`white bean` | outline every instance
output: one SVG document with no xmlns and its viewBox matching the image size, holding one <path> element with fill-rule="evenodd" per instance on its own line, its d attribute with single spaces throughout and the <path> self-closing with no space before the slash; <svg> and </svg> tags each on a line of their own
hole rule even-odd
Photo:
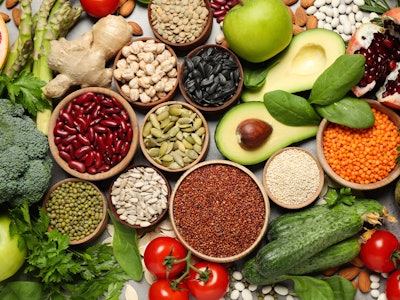
<svg viewBox="0 0 400 300">
<path fill-rule="evenodd" d="M 271 292 L 272 290 L 272 286 L 270 285 L 266 285 L 262 287 L 261 292 L 265 295 Z"/>
<path fill-rule="evenodd" d="M 355 15 L 355 19 L 357 22 L 361 22 L 364 16 L 364 13 L 362 11 L 358 11 Z"/>
<path fill-rule="evenodd" d="M 353 0 L 353 2 L 356 6 L 360 6 L 365 4 L 365 1 L 363 0 Z"/>
<path fill-rule="evenodd" d="M 344 4 L 340 4 L 338 7 L 339 14 L 344 14 L 346 11 L 347 6 Z"/>
<path fill-rule="evenodd" d="M 317 6 L 316 8 L 313 4 L 313 6 L 311 6 L 306 9 L 306 13 L 309 15 L 312 15 L 317 12 Z"/>
<path fill-rule="evenodd" d="M 334 17 L 331 22 L 331 24 L 332 28 L 336 28 L 339 24 L 339 19 L 336 17 Z"/>
<path fill-rule="evenodd" d="M 377 300 L 387 300 L 387 298 L 385 293 L 382 293 L 378 296 Z"/>
<path fill-rule="evenodd" d="M 320 12 L 317 12 L 313 15 L 319 20 L 325 20 L 326 15 L 324 13 Z"/>
<path fill-rule="evenodd" d="M 243 300 L 253 300 L 253 296 L 250 290 L 246 289 L 244 289 L 241 294 Z"/>
<path fill-rule="evenodd" d="M 376 274 L 370 274 L 370 280 L 373 282 L 380 282 L 380 276 Z"/>
<path fill-rule="evenodd" d="M 370 286 L 372 290 L 373 289 L 379 289 L 380 285 L 380 283 L 378 282 L 371 282 Z"/>
<path fill-rule="evenodd" d="M 237 290 L 233 290 L 230 295 L 230 299 L 235 300 L 239 299 L 240 297 L 240 292 Z"/>
<path fill-rule="evenodd" d="M 279 285 L 274 286 L 274 291 L 278 294 L 284 296 L 288 294 L 289 292 L 288 288 L 285 286 L 281 285 L 277 284 Z"/>
<path fill-rule="evenodd" d="M 319 8 L 325 5 L 326 4 L 325 0 L 315 0 L 314 5 L 315 7 Z"/>
<path fill-rule="evenodd" d="M 380 295 L 380 291 L 378 290 L 374 290 L 376 289 L 370 291 L 370 295 L 374 298 L 378 298 Z"/>
<path fill-rule="evenodd" d="M 239 281 L 237 282 L 235 282 L 234 287 L 235 289 L 239 291 L 243 291 L 245 288 L 245 286 L 243 282 Z"/>
</svg>

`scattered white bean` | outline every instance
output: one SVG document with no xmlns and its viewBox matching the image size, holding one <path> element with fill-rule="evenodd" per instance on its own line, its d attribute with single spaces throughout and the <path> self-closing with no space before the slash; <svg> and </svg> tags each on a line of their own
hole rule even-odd
<svg viewBox="0 0 400 300">
<path fill-rule="evenodd" d="M 253 300 L 253 296 L 251 291 L 247 289 L 244 289 L 241 294 L 243 300 Z"/>
<path fill-rule="evenodd" d="M 265 295 L 263 299 L 266 300 L 275 300 L 275 298 L 271 295 L 266 295 L 266 297 Z"/>
<path fill-rule="evenodd" d="M 315 7 L 319 8 L 325 5 L 326 4 L 325 0 L 315 0 L 314 5 Z"/>
<path fill-rule="evenodd" d="M 384 278 L 388 278 L 389 277 L 389 273 L 381 273 L 381 276 Z"/>
<path fill-rule="evenodd" d="M 294 297 L 291 295 L 287 295 L 286 298 L 286 300 L 294 300 Z"/>
<path fill-rule="evenodd" d="M 370 274 L 370 277 L 369 275 L 371 282 L 380 282 L 380 276 L 377 274 Z"/>
<path fill-rule="evenodd" d="M 365 1 L 363 0 L 353 0 L 353 2 L 356 6 L 360 6 L 365 4 Z"/>
<path fill-rule="evenodd" d="M 271 292 L 272 290 L 272 286 L 270 285 L 265 285 L 267 286 L 263 286 L 261 290 L 261 292 L 265 295 Z"/>
<path fill-rule="evenodd" d="M 317 12 L 317 8 L 315 6 L 311 6 L 306 9 L 306 13 L 309 15 L 312 15 Z"/>
<path fill-rule="evenodd" d="M 242 273 L 238 271 L 234 271 L 232 274 L 232 276 L 235 280 L 239 280 L 238 281 L 243 279 L 243 277 Z"/>
<path fill-rule="evenodd" d="M 230 294 L 230 299 L 235 300 L 239 299 L 240 297 L 240 291 L 236 290 L 233 290 Z"/>
<path fill-rule="evenodd" d="M 387 298 L 385 293 L 382 293 L 378 296 L 377 300 L 387 300 Z"/>
<path fill-rule="evenodd" d="M 288 295 L 289 291 L 287 287 L 282 285 L 278 285 L 280 284 L 277 285 L 273 287 L 275 292 L 280 295 L 284 296 Z"/>
<path fill-rule="evenodd" d="M 373 289 L 370 291 L 370 295 L 374 298 L 378 298 L 380 295 L 380 291 L 375 289 Z"/>
<path fill-rule="evenodd" d="M 380 285 L 380 283 L 378 282 L 371 282 L 370 286 L 372 290 L 373 289 L 379 289 Z"/>
<path fill-rule="evenodd" d="M 248 289 L 253 292 L 254 291 L 256 291 L 258 287 L 256 286 L 258 285 L 253 284 L 249 284 Z"/>
<path fill-rule="evenodd" d="M 239 281 L 234 283 L 234 288 L 239 291 L 243 291 L 245 288 L 245 286 L 243 282 Z"/>
</svg>

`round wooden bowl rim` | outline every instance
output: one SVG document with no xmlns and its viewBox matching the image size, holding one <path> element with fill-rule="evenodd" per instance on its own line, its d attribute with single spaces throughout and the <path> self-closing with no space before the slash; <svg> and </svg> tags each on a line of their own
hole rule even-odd
<svg viewBox="0 0 400 300">
<path fill-rule="evenodd" d="M 299 147 L 286 147 L 280 150 L 279 150 L 272 155 L 267 161 L 264 167 L 262 174 L 262 179 L 263 185 L 270 199 L 276 204 L 284 208 L 291 209 L 297 209 L 302 208 L 307 206 L 316 200 L 321 192 L 324 185 L 324 171 L 319 161 L 315 155 L 309 151 L 303 148 Z M 316 191 L 311 195 L 309 199 L 297 204 L 291 204 L 283 202 L 276 198 L 270 190 L 266 181 L 266 176 L 269 166 L 274 159 L 276 157 L 283 152 L 294 149 L 302 151 L 310 156 L 315 162 L 319 172 L 319 185 Z"/>
<path fill-rule="evenodd" d="M 140 127 L 140 136 L 139 141 L 140 147 L 142 152 L 146 158 L 152 165 L 161 170 L 170 173 L 181 173 L 189 169 L 194 165 L 195 165 L 204 159 L 208 152 L 210 141 L 210 133 L 209 129 L 208 124 L 203 114 L 197 109 L 188 103 L 180 101 L 167 101 L 156 106 L 151 109 L 144 117 L 142 123 Z M 158 109 L 163 106 L 167 106 L 178 104 L 183 106 L 193 111 L 202 119 L 203 125 L 205 128 L 205 138 L 203 144 L 202 152 L 199 154 L 198 158 L 191 163 L 179 169 L 171 169 L 166 167 L 159 164 L 148 154 L 147 149 L 144 143 L 143 136 L 142 134 L 144 126 L 150 115 Z"/>
<path fill-rule="evenodd" d="M 49 147 L 53 157 L 59 166 L 65 171 L 71 175 L 78 178 L 93 181 L 102 180 L 107 179 L 117 174 L 129 164 L 136 152 L 138 146 L 139 132 L 139 128 L 136 114 L 128 102 L 121 96 L 117 93 L 107 88 L 95 87 L 90 87 L 86 88 L 83 88 L 73 92 L 66 96 L 55 108 L 51 115 L 48 136 Z M 92 174 L 79 172 L 69 167 L 67 162 L 59 156 L 59 151 L 54 141 L 54 136 L 53 129 L 55 125 L 61 109 L 64 108 L 67 103 L 80 95 L 87 92 L 102 93 L 114 97 L 122 104 L 129 115 L 133 134 L 130 148 L 126 156 L 116 165 L 106 172 Z"/>
<path fill-rule="evenodd" d="M 156 38 L 180 52 L 185 52 L 189 51 L 202 44 L 208 39 L 211 33 L 213 25 L 213 16 L 210 1 L 208 0 L 204 0 L 206 7 L 209 12 L 203 31 L 196 39 L 190 42 L 186 43 L 173 43 L 163 38 L 152 25 L 151 16 L 151 7 L 154 0 L 150 0 L 148 6 L 148 11 L 147 13 L 150 27 L 152 31 Z"/>
<path fill-rule="evenodd" d="M 168 92 L 166 96 L 156 101 L 153 101 L 148 103 L 144 103 L 140 101 L 133 101 L 127 96 L 122 92 L 120 82 L 113 77 L 115 86 L 119 94 L 127 101 L 133 106 L 139 108 L 144 109 L 148 109 L 153 107 L 164 102 L 169 101 L 174 98 L 178 90 L 178 76 L 175 84 L 172 90 Z M 175 59 L 177 63 L 176 68 L 179 73 L 179 67 L 178 58 L 174 50 L 167 44 L 160 40 L 156 38 L 146 37 L 142 37 L 129 41 L 124 47 L 129 45 L 135 42 L 140 41 L 154 40 L 155 42 L 165 44 L 166 48 L 171 54 Z M 122 47 L 117 54 L 114 61 L 113 68 L 115 70 L 118 62 L 122 55 Z"/>
<path fill-rule="evenodd" d="M 348 181 L 342 178 L 335 173 L 327 162 L 324 155 L 323 150 L 322 142 L 323 138 L 323 133 L 326 127 L 330 123 L 325 119 L 323 119 L 320 124 L 318 130 L 316 139 L 317 151 L 318 157 L 323 168 L 329 177 L 339 184 L 343 186 L 348 187 L 355 190 L 372 190 L 377 189 L 383 187 L 387 185 L 399 177 L 400 173 L 400 168 L 397 164 L 394 169 L 391 171 L 387 177 L 377 182 L 368 184 L 360 184 Z M 372 107 L 386 114 L 392 122 L 394 122 L 397 127 L 400 127 L 400 116 L 394 111 L 388 107 L 380 103 L 376 100 L 366 99 L 362 99 L 365 101 Z"/>
<path fill-rule="evenodd" d="M 56 183 L 50 187 L 45 196 L 42 204 L 42 208 L 46 211 L 46 205 L 50 198 L 51 193 L 53 192 L 63 184 L 70 182 L 82 182 L 90 185 L 100 194 L 102 198 L 103 210 L 102 218 L 100 222 L 94 231 L 83 239 L 75 240 L 71 240 L 69 244 L 72 245 L 76 245 L 88 242 L 96 238 L 103 233 L 107 225 L 108 221 L 108 214 L 107 210 L 108 206 L 106 197 L 102 191 L 93 183 L 89 181 L 83 179 L 75 178 L 68 178 L 61 180 Z M 49 226 L 49 231 L 53 228 Z"/>
<path fill-rule="evenodd" d="M 197 47 L 187 54 L 187 57 L 191 58 L 198 53 L 201 49 L 207 49 L 212 47 L 226 52 L 230 54 L 234 59 L 237 63 L 240 75 L 240 80 L 236 91 L 232 97 L 227 101 L 223 104 L 219 106 L 211 107 L 203 106 L 199 104 L 192 100 L 186 91 L 183 81 L 183 72 L 186 64 L 184 59 L 179 67 L 178 74 L 179 90 L 186 101 L 194 107 L 201 111 L 205 113 L 216 113 L 226 109 L 231 106 L 238 101 L 241 94 L 243 88 L 244 78 L 243 68 L 237 56 L 229 49 L 217 44 L 208 44 L 206 45 L 202 45 Z"/>
<path fill-rule="evenodd" d="M 237 261 L 251 253 L 259 244 L 264 237 L 268 225 L 270 214 L 270 205 L 268 196 L 262 184 L 253 172 L 252 172 L 244 166 L 228 160 L 209 160 L 197 164 L 181 175 L 175 185 L 171 195 L 169 207 L 169 215 L 172 226 L 179 241 L 196 256 L 205 260 L 220 263 L 228 263 Z M 174 199 L 182 181 L 196 169 L 209 165 L 220 165 L 232 166 L 238 168 L 250 177 L 257 185 L 263 197 L 265 206 L 265 220 L 258 237 L 251 246 L 250 246 L 244 251 L 235 255 L 227 257 L 214 257 L 200 253 L 189 244 L 185 240 L 180 233 L 176 225 L 173 213 Z"/>
<path fill-rule="evenodd" d="M 155 227 L 166 215 L 168 210 L 169 203 L 171 195 L 171 186 L 168 180 L 162 172 L 153 166 L 145 164 L 137 164 L 126 167 L 119 175 L 114 179 L 110 185 L 109 189 L 108 198 L 108 204 L 111 211 L 116 219 L 123 224 L 128 227 L 143 231 L 149 231 Z M 138 168 L 140 167 L 150 168 L 156 171 L 163 179 L 166 183 L 168 192 L 167 199 L 167 207 L 162 212 L 149 226 L 145 227 L 138 225 L 133 225 L 124 220 L 120 219 L 120 217 L 116 211 L 116 209 L 111 199 L 111 194 L 112 188 L 115 182 L 121 174 L 125 173 L 131 169 Z"/>
</svg>

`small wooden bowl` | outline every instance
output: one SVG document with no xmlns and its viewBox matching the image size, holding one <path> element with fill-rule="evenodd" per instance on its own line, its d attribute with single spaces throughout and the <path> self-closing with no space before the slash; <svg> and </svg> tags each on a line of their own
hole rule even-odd
<svg viewBox="0 0 400 300">
<path fill-rule="evenodd" d="M 323 119 L 320 124 L 317 134 L 316 141 L 317 151 L 318 157 L 323 168 L 329 177 L 335 181 L 342 186 L 350 188 L 356 190 L 372 190 L 380 188 L 385 186 L 392 182 L 399 177 L 400 173 L 400 169 L 399 165 L 396 165 L 386 178 L 374 183 L 366 184 L 362 184 L 349 181 L 344 179 L 334 172 L 326 160 L 323 149 L 322 140 L 323 142 L 323 134 L 329 123 L 326 119 Z M 393 123 L 398 127 L 400 127 L 400 116 L 394 111 L 375 100 L 364 99 L 371 107 L 376 109 L 381 112 L 386 114 Z"/>
<path fill-rule="evenodd" d="M 113 67 L 114 69 L 114 83 L 117 90 L 121 95 L 123 97 L 135 107 L 140 109 L 147 110 L 161 103 L 172 100 L 176 94 L 178 90 L 178 78 L 177 80 L 178 72 L 178 58 L 176 54 L 172 48 L 168 45 L 161 41 L 157 39 L 148 37 L 138 38 L 133 40 L 126 44 L 126 46 L 130 46 L 133 43 L 143 41 L 141 42 L 152 41 L 156 43 L 163 44 L 168 51 L 170 52 L 176 63 L 175 70 L 176 68 L 176 82 L 174 86 L 165 96 L 154 101 L 148 102 L 144 102 L 140 100 L 136 100 L 131 99 L 129 95 L 128 95 L 122 91 L 122 86 L 127 83 L 130 81 L 125 82 L 119 81 L 121 80 L 116 79 L 115 73 L 118 68 L 118 63 L 123 57 L 123 48 L 120 50 L 115 58 Z M 157 83 L 152 83 L 153 87 Z M 137 72 L 134 76 L 136 77 Z"/>
<path fill-rule="evenodd" d="M 69 244 L 72 245 L 78 245 L 91 242 L 101 235 L 107 226 L 108 222 L 107 204 L 107 200 L 105 196 L 97 186 L 91 182 L 84 180 L 76 178 L 68 178 L 58 182 L 51 187 L 46 194 L 43 201 L 42 207 L 47 213 L 46 207 L 52 193 L 58 188 L 65 183 L 72 182 L 83 182 L 91 186 L 101 195 L 102 201 L 102 218 L 100 222 L 97 226 L 95 230 L 84 238 L 77 240 L 71 240 Z M 50 225 L 49 230 L 53 229 Z"/>
<path fill-rule="evenodd" d="M 317 158 L 311 152 L 299 147 L 287 147 L 278 151 L 268 159 L 264 167 L 262 175 L 262 181 L 269 198 L 276 204 L 284 208 L 291 209 L 299 209 L 309 205 L 317 199 L 324 185 L 324 172 Z M 310 191 L 305 190 L 311 184 L 313 184 Z M 291 151 L 293 161 L 288 160 Z M 312 172 L 307 177 L 305 171 Z M 284 195 L 282 191 L 286 191 Z M 278 184 L 282 186 L 275 186 Z"/>
<path fill-rule="evenodd" d="M 208 153 L 210 140 L 210 134 L 208 125 L 206 120 L 200 111 L 185 102 L 177 101 L 169 101 L 160 104 L 152 109 L 145 115 L 140 128 L 140 134 L 139 143 L 142 151 L 147 160 L 155 167 L 163 171 L 170 173 L 180 173 L 185 171 L 204 159 Z M 171 161 L 169 156 L 162 158 L 157 152 L 161 147 L 161 142 L 157 145 L 153 147 L 148 144 L 151 143 L 147 127 L 151 122 L 151 116 L 158 113 L 163 110 L 170 110 L 171 108 L 178 106 L 182 109 L 196 114 L 201 121 L 202 127 L 204 127 L 204 133 L 202 137 L 201 151 L 197 151 L 195 156 L 192 156 L 192 162 L 186 161 L 184 165 L 178 166 L 174 163 L 171 167 L 167 166 Z M 186 144 L 186 141 L 180 141 L 184 139 L 178 138 L 178 134 L 173 134 L 172 136 L 162 141 L 168 143 L 168 149 L 166 153 L 162 149 L 162 153 L 170 155 L 176 149 L 171 150 L 172 144 L 178 140 L 180 145 L 180 150 L 186 152 L 186 150 L 190 150 L 190 145 L 186 146 L 182 149 L 182 143 Z M 170 130 L 162 129 L 162 134 L 165 134 Z M 173 121 L 174 127 L 178 126 L 175 121 Z M 185 134 L 182 130 L 179 134 Z M 153 135 L 151 135 L 152 139 L 155 140 Z M 150 148 L 155 148 L 154 152 Z M 170 127 L 173 125 L 168 125 L 166 126 Z M 166 162 L 163 165 L 162 161 Z"/>
<path fill-rule="evenodd" d="M 251 253 L 263 239 L 266 231 L 270 213 L 270 207 L 268 197 L 261 183 L 253 173 L 242 165 L 226 160 L 208 160 L 200 163 L 188 170 L 178 179 L 171 196 L 169 211 L 170 221 L 177 237 L 195 256 L 205 260 L 220 263 L 228 263 L 237 261 Z"/>
<path fill-rule="evenodd" d="M 208 16 L 205 22 L 204 27 L 202 33 L 198 37 L 193 40 L 189 42 L 183 43 L 172 42 L 166 38 L 161 35 L 154 26 L 154 22 L 152 14 L 153 10 L 158 8 L 154 4 L 155 0 L 150 0 L 148 6 L 148 18 L 151 29 L 156 38 L 165 43 L 169 45 L 176 51 L 182 54 L 186 53 L 200 45 L 204 44 L 208 39 L 211 33 L 213 24 L 213 16 L 211 6 L 209 0 L 204 0 L 205 5 L 208 12 Z M 188 8 L 188 10 L 192 11 L 192 8 Z M 174 34 L 178 35 L 180 32 Z"/>
<path fill-rule="evenodd" d="M 113 182 L 110 186 L 108 196 L 108 205 L 115 218 L 124 225 L 133 228 L 142 232 L 147 232 L 155 228 L 164 218 L 167 214 L 170 196 L 171 194 L 171 187 L 169 182 L 165 176 L 156 168 L 149 165 L 132 165 L 125 169 Z M 137 168 L 144 168 L 153 170 L 157 176 L 160 176 L 160 180 L 162 180 L 165 182 L 166 192 L 166 199 L 167 201 L 165 207 L 155 220 L 152 221 L 149 225 L 145 226 L 138 225 L 130 223 L 127 219 L 121 218 L 121 214 L 118 213 L 118 209 L 114 203 L 115 199 L 113 193 L 113 188 L 117 180 L 127 172 L 131 170 Z M 132 186 L 140 180 L 131 176 L 127 179 Z M 155 184 L 151 181 L 154 181 L 154 175 L 150 178 L 141 180 L 147 180 L 148 184 Z M 132 205 L 136 205 L 133 202 Z"/>
<path fill-rule="evenodd" d="M 136 115 L 130 104 L 121 96 L 117 93 L 107 88 L 90 87 L 86 88 L 80 89 L 66 96 L 55 108 L 51 116 L 48 134 L 49 147 L 53 158 L 62 169 L 71 175 L 78 178 L 93 181 L 102 180 L 107 179 L 117 174 L 127 166 L 131 161 L 137 149 L 138 145 L 139 130 Z M 69 104 L 71 101 L 86 93 L 103 94 L 110 98 L 116 99 L 120 105 L 124 108 L 128 115 L 131 128 L 132 128 L 132 137 L 129 150 L 125 156 L 115 165 L 107 171 L 94 173 L 92 172 L 89 173 L 87 168 L 81 172 L 76 169 L 71 168 L 68 162 L 60 156 L 60 152 L 58 146 L 60 142 L 56 143 L 54 131 L 55 129 L 58 117 L 66 110 L 70 109 Z M 73 135 L 77 136 L 77 133 L 67 133 L 68 138 L 72 138 Z M 72 140 L 64 146 L 72 145 L 73 141 Z M 93 147 L 93 142 L 87 145 Z M 99 150 L 98 152 L 104 152 Z"/>
<path fill-rule="evenodd" d="M 244 78 L 243 69 L 239 59 L 232 51 L 220 45 L 216 44 L 206 44 L 198 47 L 191 51 L 186 57 L 188 58 L 192 58 L 201 53 L 211 48 L 215 49 L 217 51 L 225 52 L 229 54 L 233 58 L 237 65 L 239 73 L 239 77 L 236 90 L 234 94 L 226 101 L 222 104 L 217 106 L 209 106 L 203 105 L 195 101 L 187 91 L 184 84 L 185 80 L 185 69 L 187 69 L 187 64 L 185 58 L 180 66 L 178 76 L 179 84 L 179 88 L 182 95 L 187 102 L 196 108 L 204 113 L 211 114 L 215 113 L 219 113 L 225 110 L 235 104 L 239 102 L 240 97 L 243 87 Z M 212 74 L 217 78 L 218 74 Z M 196 71 L 201 68 L 195 68 Z"/>
</svg>

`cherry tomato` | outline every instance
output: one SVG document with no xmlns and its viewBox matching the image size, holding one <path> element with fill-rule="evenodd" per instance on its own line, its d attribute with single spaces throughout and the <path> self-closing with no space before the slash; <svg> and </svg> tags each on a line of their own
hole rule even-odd
<svg viewBox="0 0 400 300">
<path fill-rule="evenodd" d="M 189 300 L 190 295 L 186 284 L 182 281 L 174 287 L 174 282 L 166 279 L 157 279 L 150 287 L 148 293 L 148 299 L 151 300 Z"/>
<path fill-rule="evenodd" d="M 101 18 L 113 13 L 117 10 L 119 2 L 119 0 L 80 0 L 81 5 L 88 15 L 89 15 L 96 18 Z"/>
<path fill-rule="evenodd" d="M 144 262 L 149 272 L 159 278 L 173 278 L 183 271 L 186 266 L 186 262 L 184 261 L 177 263 L 172 262 L 175 260 L 182 260 L 186 257 L 187 253 L 186 249 L 177 239 L 170 237 L 163 237 L 158 237 L 152 240 L 147 246 L 144 253 Z"/>
<path fill-rule="evenodd" d="M 394 234 L 389 231 L 385 230 L 376 230 L 366 242 L 361 245 L 360 253 L 360 257 L 369 269 L 379 273 L 390 272 L 394 270 L 398 261 L 398 256 L 399 242 L 397 238 Z"/>
<path fill-rule="evenodd" d="M 389 276 L 386 282 L 386 296 L 387 300 L 396 300 L 400 299 L 400 270 L 396 270 Z"/>
<path fill-rule="evenodd" d="M 191 269 L 188 277 L 186 283 L 188 287 L 190 292 L 196 300 L 217 300 L 222 298 L 225 294 L 227 290 L 229 283 L 229 275 L 226 269 L 220 264 L 211 262 L 202 261 L 195 264 L 194 267 L 203 272 L 199 273 L 192 269 Z M 202 273 L 207 274 L 208 272 L 208 276 L 203 276 Z"/>
</svg>

